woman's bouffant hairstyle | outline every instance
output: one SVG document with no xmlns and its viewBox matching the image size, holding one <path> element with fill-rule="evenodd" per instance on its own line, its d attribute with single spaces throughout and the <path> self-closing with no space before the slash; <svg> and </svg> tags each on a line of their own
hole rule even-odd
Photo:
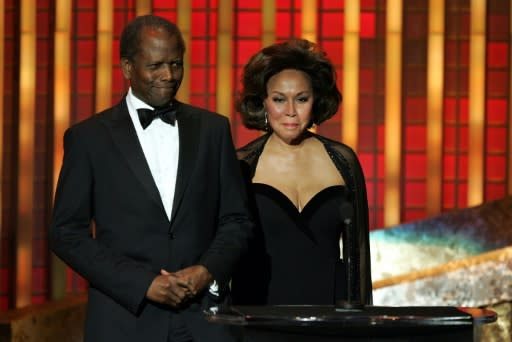
<svg viewBox="0 0 512 342">
<path fill-rule="evenodd" d="M 236 105 L 245 126 L 250 129 L 264 130 L 268 129 L 266 122 L 263 102 L 267 95 L 267 82 L 273 76 L 286 69 L 293 69 L 305 72 L 309 77 L 313 91 L 312 123 L 317 125 L 332 117 L 338 110 L 342 97 L 336 83 L 336 71 L 324 52 L 316 44 L 304 39 L 293 39 L 271 45 L 263 49 L 252 57 L 244 67 L 242 79 L 242 88 Z"/>
<path fill-rule="evenodd" d="M 162 17 L 151 15 L 144 15 L 135 18 L 125 27 L 121 35 L 120 42 L 120 57 L 121 59 L 125 58 L 131 60 L 140 52 L 141 33 L 144 28 L 158 29 L 162 28 L 169 33 L 170 36 L 176 36 L 178 49 L 183 53 L 185 53 L 185 43 L 181 32 L 175 24 Z"/>
</svg>

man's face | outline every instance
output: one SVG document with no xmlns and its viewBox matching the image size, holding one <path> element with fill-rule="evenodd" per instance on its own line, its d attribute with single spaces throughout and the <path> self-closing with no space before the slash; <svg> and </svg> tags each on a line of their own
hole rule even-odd
<svg viewBox="0 0 512 342">
<path fill-rule="evenodd" d="M 178 43 L 176 37 L 171 35 L 162 29 L 148 28 L 144 28 L 141 34 L 139 52 L 132 60 L 124 58 L 120 61 L 125 78 L 130 80 L 133 93 L 136 97 L 153 107 L 158 107 L 167 105 L 174 99 L 183 78 L 183 51 L 178 48 Z"/>
</svg>

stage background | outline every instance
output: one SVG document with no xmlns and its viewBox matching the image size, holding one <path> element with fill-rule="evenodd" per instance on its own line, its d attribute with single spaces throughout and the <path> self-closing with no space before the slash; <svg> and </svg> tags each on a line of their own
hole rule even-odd
<svg viewBox="0 0 512 342">
<path fill-rule="evenodd" d="M 47 247 L 47 234 L 55 183 L 62 158 L 62 137 L 66 128 L 119 101 L 128 87 L 119 69 L 119 35 L 125 24 L 137 14 L 155 13 L 176 22 L 182 29 L 187 43 L 186 76 L 179 93 L 180 99 L 218 112 L 230 118 L 235 145 L 241 146 L 261 133 L 244 129 L 234 107 L 241 69 L 250 56 L 263 46 L 292 37 L 302 37 L 316 41 L 326 50 L 338 72 L 338 82 L 344 96 L 343 106 L 333 118 L 315 129 L 319 133 L 352 146 L 360 157 L 366 177 L 372 230 L 420 219 L 452 210 L 474 206 L 512 194 L 512 131 L 510 98 L 511 90 L 511 1 L 499 0 L 273 0 L 193 0 L 125 0 L 105 1 L 83 0 L 0 0 L 0 130 L 1 214 L 0 239 L 0 311 L 40 303 L 67 295 L 84 293 L 87 283 L 52 256 Z"/>
</svg>

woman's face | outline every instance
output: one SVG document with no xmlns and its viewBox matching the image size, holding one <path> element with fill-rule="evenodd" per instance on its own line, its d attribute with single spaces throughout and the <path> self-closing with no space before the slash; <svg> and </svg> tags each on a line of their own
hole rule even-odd
<svg viewBox="0 0 512 342">
<path fill-rule="evenodd" d="M 305 72 L 293 69 L 286 69 L 271 77 L 267 83 L 267 97 L 264 101 L 264 105 L 268 116 L 268 123 L 272 129 L 275 135 L 285 142 L 291 144 L 300 142 L 302 135 L 308 128 L 312 119 L 313 93 L 310 78 Z"/>
</svg>

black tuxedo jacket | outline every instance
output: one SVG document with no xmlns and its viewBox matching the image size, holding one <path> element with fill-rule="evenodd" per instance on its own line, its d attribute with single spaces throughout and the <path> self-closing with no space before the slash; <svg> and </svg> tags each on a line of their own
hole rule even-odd
<svg viewBox="0 0 512 342">
<path fill-rule="evenodd" d="M 145 299 L 146 290 L 162 268 L 172 272 L 196 264 L 204 265 L 222 286 L 226 286 L 239 257 L 246 249 L 252 226 L 247 207 L 247 200 L 230 133 L 229 122 L 225 117 L 179 102 L 177 116 L 180 143 L 177 179 L 172 215 L 169 221 L 139 142 L 124 99 L 119 104 L 67 129 L 64 138 L 64 156 L 55 199 L 53 219 L 50 229 L 50 245 L 55 253 L 88 281 L 90 285 L 85 333 L 87 341 L 165 341 L 173 317 L 179 315 L 197 341 L 214 341 L 219 327 L 205 321 L 202 312 L 212 301 L 205 294 L 183 310 L 175 311 Z M 91 235 L 91 221 L 95 222 L 95 239 Z"/>
</svg>

